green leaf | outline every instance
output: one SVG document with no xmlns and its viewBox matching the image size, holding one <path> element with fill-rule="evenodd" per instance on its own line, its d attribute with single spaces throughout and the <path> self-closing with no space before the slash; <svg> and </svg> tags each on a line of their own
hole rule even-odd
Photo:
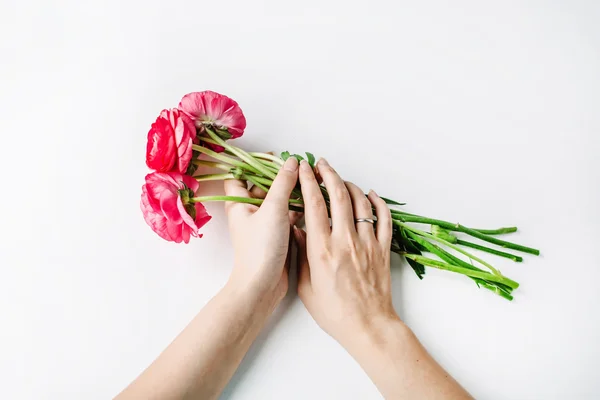
<svg viewBox="0 0 600 400">
<path fill-rule="evenodd" d="M 312 153 L 308 152 L 306 152 L 307 160 L 308 164 L 313 168 L 315 167 L 315 157 Z"/>
<path fill-rule="evenodd" d="M 404 229 L 400 229 L 399 232 L 401 237 L 400 241 L 406 252 L 414 254 L 421 255 L 422 254 L 420 249 L 416 246 L 415 246 L 414 242 L 409 239 Z"/>
<path fill-rule="evenodd" d="M 426 248 L 422 245 L 416 241 L 409 238 L 409 242 L 417 249 L 422 252 L 426 252 L 427 250 L 427 248 Z"/>
<path fill-rule="evenodd" d="M 417 262 L 417 261 L 407 258 L 405 258 L 410 266 L 411 266 L 413 270 L 419 278 L 420 279 L 422 280 L 425 273 L 425 268 L 423 264 Z"/>
<path fill-rule="evenodd" d="M 388 204 L 395 205 L 400 205 L 398 206 L 406 205 L 406 203 L 400 203 L 394 200 L 389 199 L 382 196 L 378 196 L 382 199 Z"/>
<path fill-rule="evenodd" d="M 198 166 L 191 162 L 190 163 L 186 171 L 186 174 L 192 176 L 196 171 L 198 167 Z M 195 156 L 194 160 L 196 158 Z"/>
<path fill-rule="evenodd" d="M 304 158 L 301 156 L 297 154 L 293 154 L 292 156 L 296 158 L 299 161 L 297 162 L 301 162 Z"/>
<path fill-rule="evenodd" d="M 283 161 L 285 161 L 290 157 L 290 153 L 287 151 L 285 151 L 281 153 L 280 156 Z"/>
<path fill-rule="evenodd" d="M 227 140 L 231 139 L 232 135 L 228 132 L 227 128 L 222 129 L 216 128 L 215 127 L 215 131 L 218 136 L 224 140 Z"/>
<path fill-rule="evenodd" d="M 405 232 L 403 228 L 394 229 L 393 236 L 393 240 L 398 250 L 402 250 L 407 253 L 410 253 L 420 255 L 422 254 L 419 248 L 415 244 L 414 242 L 409 239 Z M 419 278 L 419 279 L 423 279 L 423 275 L 425 274 L 425 266 L 417 261 L 407 258 L 406 259 L 408 263 Z"/>
</svg>

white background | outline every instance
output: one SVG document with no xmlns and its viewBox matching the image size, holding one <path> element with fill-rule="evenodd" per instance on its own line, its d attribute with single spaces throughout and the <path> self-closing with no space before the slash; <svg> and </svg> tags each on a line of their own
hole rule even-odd
<svg viewBox="0 0 600 400">
<path fill-rule="evenodd" d="M 162 108 L 176 106 L 183 93 L 211 88 L 237 99 L 246 114 L 249 128 L 237 144 L 249 149 L 307 151 L 326 157 L 346 179 L 408 203 L 407 210 L 483 228 L 517 224 L 521 230 L 511 239 L 542 249 L 542 256 L 518 264 L 490 257 L 504 273 L 523 284 L 512 303 L 479 289 L 468 278 L 431 270 L 421 282 L 402 260 L 393 259 L 394 300 L 397 310 L 439 362 L 475 396 L 484 399 L 596 399 L 600 397 L 600 253 L 600 161 L 600 3 L 593 1 L 422 1 L 189 1 L 30 1 L 4 0 L 0 7 L 0 138 L 2 194 L 0 198 L 0 399 L 107 399 L 115 395 L 149 364 L 226 281 L 233 259 L 221 205 L 208 206 L 215 219 L 204 230 L 205 237 L 186 246 L 164 242 L 145 225 L 139 209 L 147 129 Z M 378 399 L 379 393 L 354 361 L 313 322 L 292 290 L 222 396 L 226 399 Z"/>
</svg>

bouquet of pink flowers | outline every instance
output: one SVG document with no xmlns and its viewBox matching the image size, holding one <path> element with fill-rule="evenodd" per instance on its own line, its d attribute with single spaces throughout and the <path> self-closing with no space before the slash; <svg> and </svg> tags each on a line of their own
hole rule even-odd
<svg viewBox="0 0 600 400">
<path fill-rule="evenodd" d="M 212 201 L 229 201 L 261 205 L 263 199 L 228 196 L 195 196 L 201 181 L 236 179 L 243 180 L 267 192 L 284 161 L 290 157 L 305 159 L 300 155 L 284 152 L 278 157 L 268 153 L 248 152 L 231 144 L 229 140 L 242 136 L 246 127 L 246 120 L 237 102 L 223 95 L 210 91 L 185 94 L 177 108 L 163 110 L 148 132 L 146 159 L 147 166 L 155 172 L 147 174 L 142 188 L 141 207 L 145 221 L 159 236 L 168 241 L 189 243 L 190 237 L 203 237 L 199 230 L 212 219 L 202 203 Z M 519 285 L 490 264 L 465 249 L 470 248 L 521 262 L 521 256 L 460 238 L 455 231 L 502 248 L 537 255 L 539 250 L 500 239 L 496 236 L 517 231 L 516 227 L 493 229 L 473 229 L 460 224 L 413 214 L 399 209 L 405 204 L 384 198 L 390 209 L 393 220 L 394 234 L 390 251 L 403 255 L 418 277 L 422 279 L 427 266 L 465 275 L 477 284 L 509 300 L 513 298 L 512 293 Z M 302 211 L 303 203 L 301 192 L 297 187 L 289 201 L 289 210 Z M 197 175 L 196 171 L 199 166 L 214 168 L 222 173 Z M 315 157 L 310 153 L 305 153 L 307 162 L 314 168 Z M 322 193 L 329 208 L 327 189 L 322 185 Z M 417 228 L 414 224 L 430 225 L 428 231 Z"/>
</svg>

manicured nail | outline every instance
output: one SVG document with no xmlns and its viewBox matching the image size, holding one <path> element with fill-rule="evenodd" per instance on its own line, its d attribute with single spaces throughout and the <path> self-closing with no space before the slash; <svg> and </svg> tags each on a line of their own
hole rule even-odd
<svg viewBox="0 0 600 400">
<path fill-rule="evenodd" d="M 285 162 L 283 166 L 284 169 L 291 172 L 295 172 L 298 168 L 298 160 L 294 157 L 289 157 Z"/>
<path fill-rule="evenodd" d="M 329 165 L 326 159 L 324 158 L 320 158 L 318 162 L 318 164 L 323 164 L 325 166 L 329 166 Z"/>
</svg>

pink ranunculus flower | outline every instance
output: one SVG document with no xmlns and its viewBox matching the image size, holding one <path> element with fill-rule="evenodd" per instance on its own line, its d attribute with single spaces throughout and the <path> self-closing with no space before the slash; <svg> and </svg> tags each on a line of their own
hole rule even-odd
<svg viewBox="0 0 600 400">
<path fill-rule="evenodd" d="M 196 136 L 196 129 L 191 119 L 185 114 L 178 109 L 162 110 L 157 120 L 152 125 L 148 133 L 148 137 L 146 157 L 146 162 L 148 167 L 159 172 L 165 172 L 176 171 L 181 173 L 185 173 L 189 165 L 192 158 L 192 145 Z"/>
<path fill-rule="evenodd" d="M 189 199 L 193 197 L 200 184 L 192 177 L 175 172 L 162 173 L 157 171 L 146 175 L 145 182 L 142 188 L 141 207 L 145 221 L 159 236 L 168 241 L 179 243 L 183 242 L 188 243 L 191 236 L 202 237 L 198 232 L 211 218 L 202 204 L 190 202 Z"/>
<path fill-rule="evenodd" d="M 188 94 L 183 97 L 178 108 L 193 120 L 196 127 L 202 132 L 205 126 L 214 127 L 221 130 L 226 130 L 232 139 L 242 136 L 246 127 L 246 120 L 241 109 L 236 101 L 224 95 L 211 91 L 205 91 L 201 92 L 193 92 Z M 217 151 L 223 151 L 222 147 L 208 144 L 208 146 Z"/>
</svg>

